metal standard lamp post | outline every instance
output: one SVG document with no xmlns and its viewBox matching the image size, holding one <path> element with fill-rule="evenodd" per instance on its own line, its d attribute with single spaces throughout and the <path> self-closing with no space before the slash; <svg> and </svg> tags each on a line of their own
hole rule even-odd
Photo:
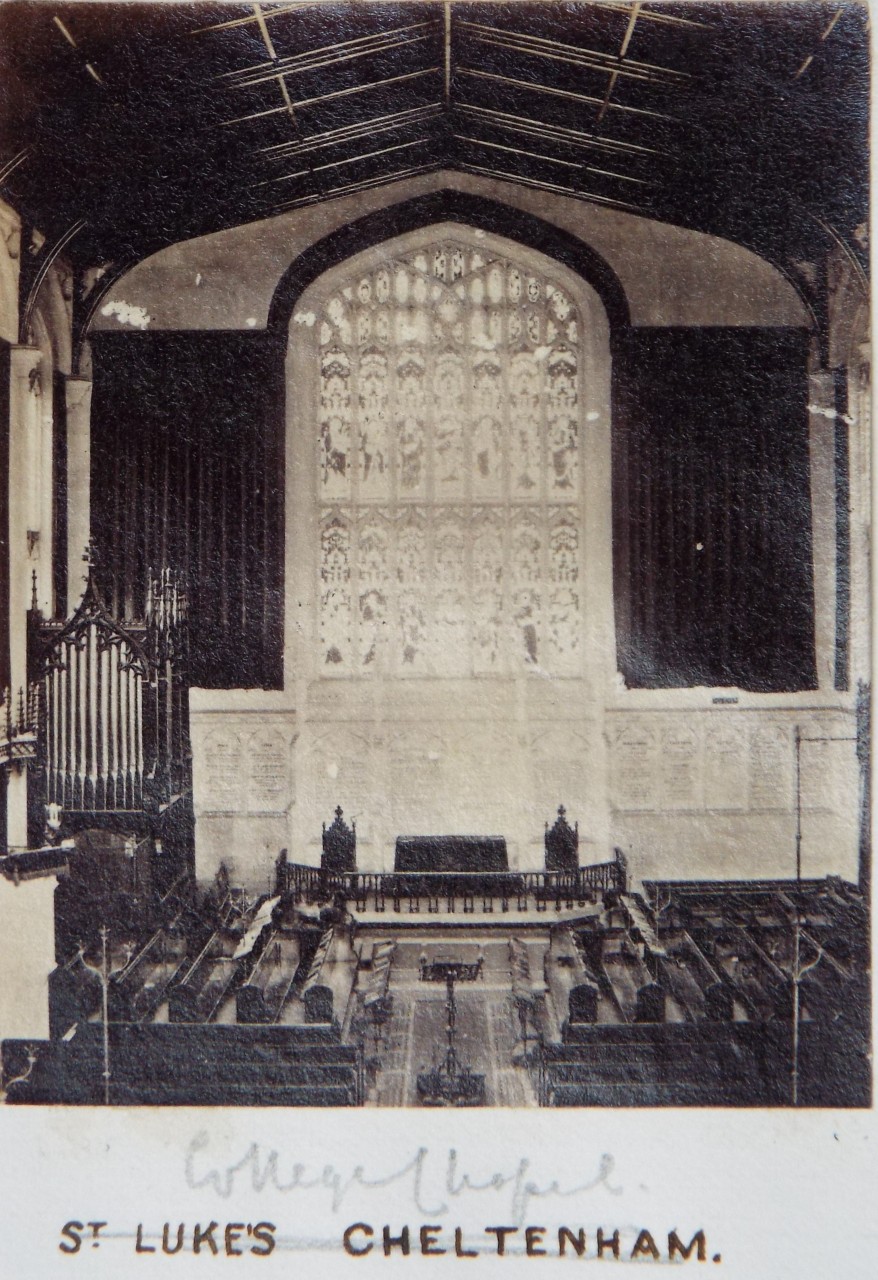
<svg viewBox="0 0 878 1280">
<path fill-rule="evenodd" d="M 446 1029 L 447 1049 L 443 1061 L 431 1070 L 419 1073 L 417 1079 L 417 1091 L 421 1102 L 427 1105 L 483 1105 L 485 1093 L 485 1075 L 473 1073 L 468 1066 L 460 1063 L 455 1045 L 456 1007 L 454 985 L 457 980 L 474 981 L 480 973 L 481 964 L 450 960 L 421 964 L 421 981 L 444 981 L 446 985 Z"/>
<path fill-rule="evenodd" d="M 801 846 L 802 838 L 801 815 L 801 748 L 802 736 L 800 727 L 797 723 L 795 727 L 795 771 L 796 805 L 795 852 L 797 890 L 801 880 Z"/>
<path fill-rule="evenodd" d="M 110 1080 L 108 1006 L 108 956 L 107 945 L 109 929 L 103 924 L 100 929 L 102 944 L 102 965 L 101 969 L 102 985 L 103 1056 L 104 1062 L 103 1072 L 104 1090 L 104 1104 L 109 1106 Z"/>
<path fill-rule="evenodd" d="M 791 969 L 792 1001 L 792 1032 L 791 1101 L 793 1106 L 798 1106 L 799 1080 L 800 999 L 800 985 L 803 978 L 819 964 L 825 952 L 819 947 L 815 958 L 803 968 L 800 961 L 801 938 L 801 859 L 802 837 L 801 776 L 801 743 L 806 742 L 821 743 L 840 742 L 857 742 L 857 737 L 804 736 L 798 723 L 795 728 L 796 823 L 795 834 L 796 882 L 796 899 L 794 904 L 793 953 Z"/>
<path fill-rule="evenodd" d="M 793 954 L 791 971 L 792 983 L 792 1025 L 791 1100 L 793 1106 L 798 1106 L 799 1016 L 800 983 L 799 964 L 800 938 L 800 907 L 799 898 L 801 886 L 801 849 L 802 835 L 801 812 L 801 746 L 802 736 L 798 723 L 795 728 L 796 827 L 795 832 L 796 884 L 796 896 L 794 908 Z"/>
<path fill-rule="evenodd" d="M 454 973 L 448 972 L 446 979 L 446 1009 L 447 1025 L 446 1029 L 448 1045 L 446 1060 L 450 1075 L 456 1075 L 458 1068 L 455 1046 L 456 1011 L 454 988 Z"/>
</svg>

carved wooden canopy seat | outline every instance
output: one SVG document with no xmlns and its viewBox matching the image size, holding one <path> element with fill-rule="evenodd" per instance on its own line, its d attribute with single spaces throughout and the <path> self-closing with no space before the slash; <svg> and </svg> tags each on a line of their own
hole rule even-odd
<svg viewBox="0 0 878 1280">
<path fill-rule="evenodd" d="M 344 821 L 342 807 L 337 806 L 334 819 L 328 828 L 323 823 L 321 871 L 335 873 L 356 871 L 356 823 L 349 825 Z"/>
<path fill-rule="evenodd" d="M 578 866 L 578 823 L 572 828 L 567 820 L 565 807 L 560 805 L 557 818 L 551 829 L 546 823 L 545 839 L 545 863 L 547 871 L 575 871 Z"/>
</svg>

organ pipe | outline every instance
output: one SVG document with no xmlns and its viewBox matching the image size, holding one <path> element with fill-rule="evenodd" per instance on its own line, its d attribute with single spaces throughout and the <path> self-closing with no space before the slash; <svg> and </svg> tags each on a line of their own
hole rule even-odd
<svg viewBox="0 0 878 1280">
<path fill-rule="evenodd" d="M 136 812 L 160 806 L 188 790 L 190 762 L 185 679 L 185 599 L 175 576 L 166 571 L 150 586 L 149 623 L 138 635 L 125 630 L 108 614 L 91 579 L 84 598 L 74 617 L 62 628 L 36 629 L 44 647 L 31 658 L 37 720 L 38 754 L 45 782 L 45 802 L 68 812 Z"/>
</svg>

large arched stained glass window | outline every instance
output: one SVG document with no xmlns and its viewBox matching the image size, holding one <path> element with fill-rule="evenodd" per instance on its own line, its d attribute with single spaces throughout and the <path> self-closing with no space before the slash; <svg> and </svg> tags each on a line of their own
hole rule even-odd
<svg viewBox="0 0 878 1280">
<path fill-rule="evenodd" d="M 320 536 L 318 610 L 321 672 L 328 675 L 381 673 L 456 676 L 508 674 L 534 667 L 554 675 L 581 674 L 581 401 L 580 317 L 568 291 L 554 280 L 484 246 L 446 238 L 409 252 L 401 251 L 338 286 L 315 318 L 319 350 L 318 437 L 315 459 Z"/>
</svg>

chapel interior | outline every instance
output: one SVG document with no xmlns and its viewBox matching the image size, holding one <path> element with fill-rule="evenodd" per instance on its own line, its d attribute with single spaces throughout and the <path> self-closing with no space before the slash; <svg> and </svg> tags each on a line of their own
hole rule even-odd
<svg viewBox="0 0 878 1280">
<path fill-rule="evenodd" d="M 870 396 L 867 11 L 857 4 L 354 2 L 9 3 L 0 15 L 0 769 L 0 1096 L 10 1103 L 441 1106 L 868 1105 L 870 1094 Z"/>
</svg>

